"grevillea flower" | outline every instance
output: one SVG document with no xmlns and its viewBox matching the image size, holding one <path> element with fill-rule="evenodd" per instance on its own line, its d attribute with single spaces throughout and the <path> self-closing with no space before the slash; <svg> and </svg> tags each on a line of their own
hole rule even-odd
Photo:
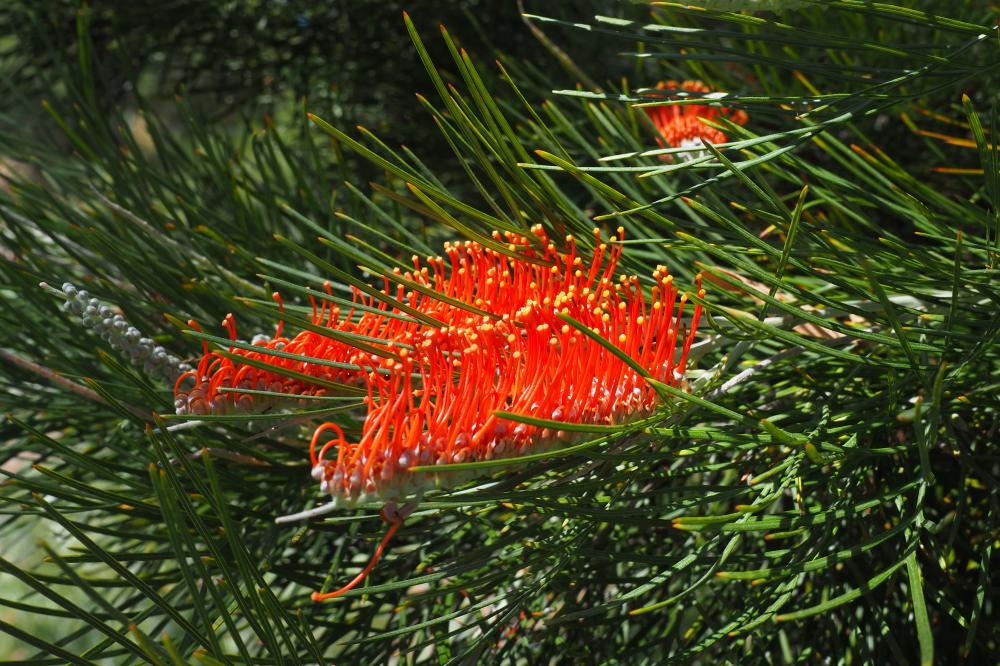
<svg viewBox="0 0 1000 666">
<path fill-rule="evenodd" d="M 692 153 L 696 153 L 703 148 L 705 140 L 713 144 L 726 142 L 728 138 L 725 133 L 704 123 L 699 119 L 708 119 L 724 117 L 737 124 L 743 125 L 747 120 L 745 111 L 719 106 L 711 106 L 700 104 L 681 104 L 643 107 L 658 131 L 657 141 L 661 146 L 677 148 L 690 148 Z M 679 97 L 678 93 L 684 94 L 688 97 L 698 97 L 689 93 L 710 94 L 709 88 L 701 81 L 667 81 L 658 83 L 655 90 L 663 92 L 666 98 Z"/>
<path fill-rule="evenodd" d="M 177 382 L 178 406 L 194 414 L 261 407 L 247 391 L 265 390 L 290 400 L 323 391 L 309 385 L 308 377 L 362 386 L 367 413 L 358 439 L 348 439 L 338 424 L 324 423 L 315 430 L 310 447 L 312 474 L 332 500 L 328 507 L 378 500 L 386 503 L 384 518 L 393 525 L 367 569 L 347 587 L 319 598 L 337 595 L 362 580 L 408 512 L 395 509 L 397 501 L 419 498 L 427 487 L 460 482 L 455 473 L 443 475 L 426 470 L 437 465 L 509 457 L 550 448 L 571 439 L 564 431 L 505 419 L 497 412 L 571 424 L 620 424 L 651 412 L 660 399 L 647 380 L 605 345 L 614 345 L 655 380 L 674 387 L 681 381 L 702 310 L 696 303 L 688 322 L 684 317 L 688 295 L 679 293 L 665 267 L 657 267 L 648 290 L 636 276 L 617 275 L 623 229 L 605 244 L 595 228 L 592 253 L 583 257 L 574 238 L 568 235 L 561 250 L 537 224 L 528 235 L 494 233 L 489 245 L 472 242 L 446 244 L 445 257 L 413 258 L 413 270 L 396 271 L 385 279 L 382 300 L 354 291 L 355 307 L 344 316 L 333 305 L 313 303 L 313 323 L 327 328 L 336 339 L 308 330 L 290 339 L 277 335 L 248 348 L 230 347 L 230 358 L 207 350 L 197 369 Z M 369 349 L 360 349 L 341 339 L 342 334 L 360 335 Z M 267 369 L 267 365 L 295 371 L 292 379 Z M 229 316 L 223 323 L 235 341 L 235 325 Z M 291 358 L 280 354 L 295 354 L 313 359 Z"/>
<path fill-rule="evenodd" d="M 613 353 L 559 316 L 566 315 L 620 348 L 658 381 L 675 386 L 682 375 L 701 309 L 696 305 L 689 332 L 684 330 L 683 313 L 687 297 L 678 293 L 665 269 L 657 269 L 649 302 L 636 277 L 613 278 L 621 245 L 616 245 L 605 268 L 601 268 L 602 243 L 587 267 L 576 263 L 575 252 L 559 256 L 550 246 L 543 257 L 553 261 L 550 268 L 524 262 L 508 262 L 501 254 L 475 247 L 480 260 L 469 269 L 471 280 L 493 269 L 490 260 L 507 262 L 507 281 L 521 286 L 514 288 L 500 284 L 477 299 L 493 316 L 466 314 L 446 328 L 426 328 L 412 339 L 389 376 L 369 374 L 368 414 L 359 442 L 346 442 L 339 437 L 324 445 L 313 458 L 314 475 L 336 502 L 411 497 L 439 479 L 432 473 L 409 473 L 409 467 L 491 459 L 534 452 L 568 439 L 566 434 L 496 417 L 498 409 L 536 418 L 572 423 L 616 424 L 652 410 L 658 398 L 647 382 Z M 314 440 L 314 452 L 323 433 L 322 426 Z"/>
</svg>

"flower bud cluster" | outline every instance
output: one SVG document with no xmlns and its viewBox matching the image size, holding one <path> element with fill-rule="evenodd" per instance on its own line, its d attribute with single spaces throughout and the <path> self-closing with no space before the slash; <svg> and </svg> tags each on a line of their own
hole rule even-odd
<svg viewBox="0 0 1000 666">
<path fill-rule="evenodd" d="M 124 316 L 88 293 L 67 282 L 61 288 L 67 299 L 63 307 L 65 311 L 79 316 L 84 326 L 92 330 L 134 365 L 141 367 L 147 374 L 158 375 L 173 383 L 183 373 L 191 369 L 190 365 L 185 363 L 149 338 L 142 335 L 141 331 L 128 323 Z"/>
</svg>

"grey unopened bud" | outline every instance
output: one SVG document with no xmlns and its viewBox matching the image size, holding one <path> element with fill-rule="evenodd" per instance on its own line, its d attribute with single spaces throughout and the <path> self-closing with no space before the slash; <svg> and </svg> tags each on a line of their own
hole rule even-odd
<svg viewBox="0 0 1000 666">
<path fill-rule="evenodd" d="M 152 339 L 143 337 L 139 329 L 130 325 L 125 317 L 116 311 L 116 306 L 103 304 L 98 298 L 92 298 L 86 290 L 78 290 L 71 282 L 63 283 L 62 291 L 68 298 L 62 306 L 63 310 L 80 316 L 84 325 L 94 331 L 114 349 L 120 352 L 134 364 L 141 365 L 147 373 L 158 374 L 173 383 L 181 373 L 191 369 L 190 365 L 181 363 L 179 358 L 171 354 L 163 347 L 155 344 Z M 186 401 L 183 409 L 188 408 Z"/>
</svg>

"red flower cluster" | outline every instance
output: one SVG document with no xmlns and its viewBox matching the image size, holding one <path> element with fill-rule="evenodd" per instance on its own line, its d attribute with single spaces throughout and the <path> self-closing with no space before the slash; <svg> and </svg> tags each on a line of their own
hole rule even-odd
<svg viewBox="0 0 1000 666">
<path fill-rule="evenodd" d="M 468 242 L 445 245 L 445 257 L 413 258 L 413 271 L 398 271 L 383 286 L 384 301 L 354 291 L 355 306 L 346 315 L 327 301 L 314 305 L 313 323 L 362 341 L 366 349 L 307 330 L 290 339 L 279 335 L 248 350 L 233 347 L 230 354 L 291 370 L 299 375 L 365 387 L 367 414 L 358 441 L 348 441 L 339 427 L 327 422 L 315 430 L 310 449 L 314 476 L 336 502 L 401 499 L 415 495 L 438 480 L 431 473 L 410 471 L 411 467 L 491 459 L 533 452 L 566 439 L 566 433 L 497 417 L 497 410 L 543 419 L 572 423 L 616 424 L 652 410 L 658 397 L 642 377 L 610 351 L 559 316 L 569 317 L 620 349 L 657 380 L 675 386 L 682 377 L 702 308 L 695 304 L 688 327 L 683 318 L 687 294 L 679 294 L 664 266 L 654 271 L 652 288 L 644 289 L 636 276 L 615 276 L 623 245 L 614 236 L 605 244 L 595 228 L 593 253 L 582 257 L 572 236 L 561 252 L 538 224 L 527 236 L 494 232 L 490 245 Z M 197 370 L 182 377 L 176 386 L 177 408 L 193 414 L 259 410 L 262 398 L 239 390 L 264 390 L 290 398 L 324 393 L 305 378 L 292 378 L 207 351 Z M 229 316 L 224 323 L 235 341 L 235 326 Z M 305 356 L 316 361 L 282 357 L 281 352 Z"/>
<path fill-rule="evenodd" d="M 747 114 L 741 110 L 718 106 L 710 106 L 699 104 L 684 104 L 643 107 L 661 136 L 656 139 L 661 146 L 675 148 L 690 147 L 696 150 L 701 148 L 706 140 L 713 144 L 726 142 L 728 138 L 723 132 L 707 125 L 699 120 L 724 117 L 737 124 L 743 125 L 747 120 Z M 668 98 L 676 97 L 676 92 L 709 94 L 709 88 L 701 81 L 667 81 L 658 83 L 656 89 L 669 93 Z"/>
</svg>

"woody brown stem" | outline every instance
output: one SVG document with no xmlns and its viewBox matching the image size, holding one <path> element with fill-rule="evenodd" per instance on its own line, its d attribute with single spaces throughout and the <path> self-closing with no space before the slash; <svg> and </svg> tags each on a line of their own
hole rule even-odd
<svg viewBox="0 0 1000 666">
<path fill-rule="evenodd" d="M 67 390 L 89 400 L 105 405 L 109 404 L 100 394 L 89 388 L 76 383 L 64 377 L 52 369 L 42 366 L 5 349 L 0 348 L 0 357 L 17 366 L 34 373 Z M 149 412 L 125 403 L 120 403 L 125 409 L 138 418 L 147 422 L 151 421 Z"/>
</svg>

